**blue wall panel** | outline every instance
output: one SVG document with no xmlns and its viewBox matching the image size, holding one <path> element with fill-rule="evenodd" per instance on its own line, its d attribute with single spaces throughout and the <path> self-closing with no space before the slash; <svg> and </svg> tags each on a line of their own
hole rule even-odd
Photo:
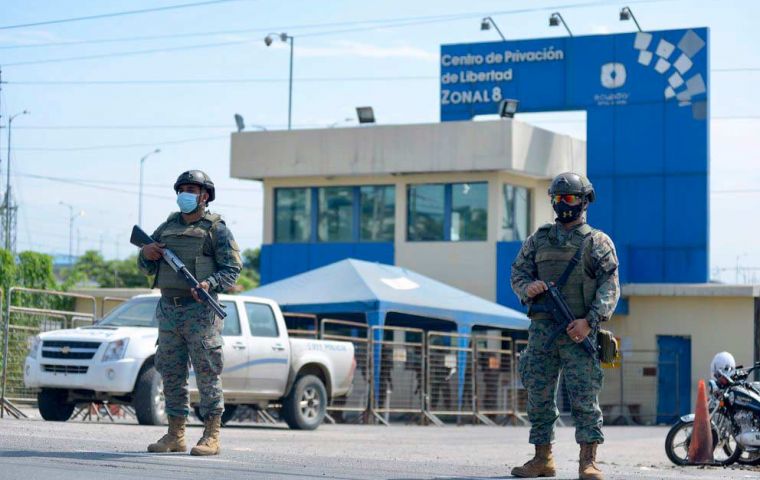
<svg viewBox="0 0 760 480">
<path fill-rule="evenodd" d="M 617 246 L 621 264 L 621 280 L 629 282 L 704 282 L 708 280 L 709 222 L 709 119 L 708 29 L 704 28 L 547 39 L 451 45 L 441 46 L 441 121 L 467 120 L 476 115 L 497 113 L 501 98 L 513 98 L 520 101 L 519 110 L 524 112 L 574 110 L 587 110 L 587 173 L 597 189 L 599 201 L 589 211 L 589 222 L 609 233 Z M 507 303 L 509 297 L 505 293 L 498 298 Z M 504 283 L 498 278 L 497 293 Z M 499 261 L 500 272 L 507 263 Z"/>
<path fill-rule="evenodd" d="M 497 303 L 519 311 L 527 311 L 527 308 L 521 304 L 519 300 L 512 290 L 510 285 L 511 273 L 511 264 L 516 257 L 523 243 L 518 241 L 516 242 L 496 242 L 496 252 L 497 264 L 496 279 L 497 283 L 496 288 Z"/>
<path fill-rule="evenodd" d="M 384 263 L 393 265 L 395 257 L 393 243 L 276 243 L 262 245 L 261 258 L 261 285 L 266 284 L 317 268 L 348 258 Z"/>
</svg>

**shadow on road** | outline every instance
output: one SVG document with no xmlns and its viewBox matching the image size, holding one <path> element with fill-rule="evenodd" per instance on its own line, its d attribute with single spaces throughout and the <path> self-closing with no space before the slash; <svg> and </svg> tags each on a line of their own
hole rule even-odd
<svg viewBox="0 0 760 480">
<path fill-rule="evenodd" d="M 188 453 L 164 453 L 134 452 L 89 452 L 85 451 L 77 452 L 61 452 L 49 451 L 27 450 L 4 450 L 0 452 L 0 458 L 42 458 L 84 460 L 118 460 L 127 458 L 146 457 L 175 457 L 186 456 Z"/>
</svg>

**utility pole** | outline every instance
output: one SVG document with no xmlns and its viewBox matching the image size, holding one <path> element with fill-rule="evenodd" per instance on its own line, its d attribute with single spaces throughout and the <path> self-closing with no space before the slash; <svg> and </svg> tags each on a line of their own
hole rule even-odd
<svg viewBox="0 0 760 480">
<path fill-rule="evenodd" d="M 13 252 L 16 243 L 11 241 L 12 237 L 11 233 L 13 230 L 13 236 L 15 241 L 15 213 L 16 207 L 11 204 L 12 200 L 10 179 L 11 165 L 11 144 L 12 122 L 16 117 L 29 114 L 28 110 L 23 110 L 22 112 L 9 116 L 8 123 L 8 140 L 6 162 L 6 170 L 7 174 L 5 198 L 5 247 L 9 252 Z"/>
</svg>

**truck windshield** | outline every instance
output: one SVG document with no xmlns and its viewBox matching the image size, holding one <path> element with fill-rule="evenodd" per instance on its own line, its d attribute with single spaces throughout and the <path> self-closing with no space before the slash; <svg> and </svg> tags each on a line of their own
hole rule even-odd
<svg viewBox="0 0 760 480">
<path fill-rule="evenodd" d="M 157 327 L 154 315 L 159 297 L 151 297 L 149 298 L 140 298 L 130 300 L 118 306 L 105 317 L 97 326 L 131 327 Z"/>
</svg>

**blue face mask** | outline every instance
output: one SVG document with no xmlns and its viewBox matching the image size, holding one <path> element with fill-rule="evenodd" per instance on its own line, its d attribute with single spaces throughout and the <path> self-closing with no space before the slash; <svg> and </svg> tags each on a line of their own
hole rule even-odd
<svg viewBox="0 0 760 480">
<path fill-rule="evenodd" d="M 177 203 L 179 207 L 181 212 L 185 214 L 189 214 L 193 212 L 197 209 L 198 205 L 198 195 L 193 193 L 185 192 L 180 192 L 177 197 Z"/>
</svg>

